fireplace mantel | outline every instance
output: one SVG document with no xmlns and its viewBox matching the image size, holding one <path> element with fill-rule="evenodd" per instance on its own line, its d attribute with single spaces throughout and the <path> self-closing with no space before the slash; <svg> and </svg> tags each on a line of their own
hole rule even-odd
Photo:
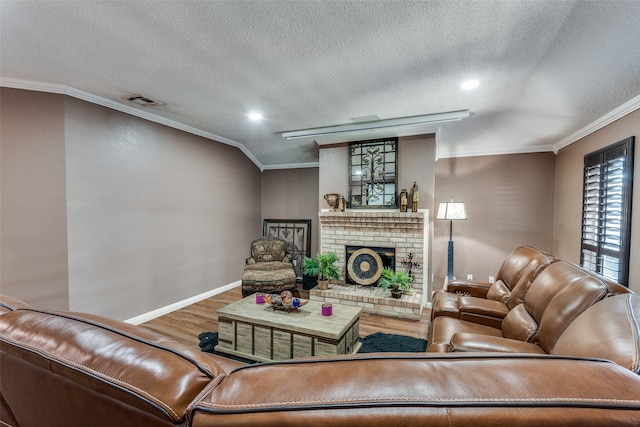
<svg viewBox="0 0 640 427">
<path fill-rule="evenodd" d="M 340 225 L 348 229 L 371 229 L 375 230 L 384 229 L 391 227 L 395 230 L 400 231 L 418 230 L 422 232 L 424 225 L 425 212 L 403 212 L 384 210 L 373 210 L 375 211 L 363 210 L 359 211 L 353 210 L 348 210 L 343 212 L 339 211 L 334 212 L 330 211 L 323 211 L 319 212 L 320 227 Z"/>
</svg>

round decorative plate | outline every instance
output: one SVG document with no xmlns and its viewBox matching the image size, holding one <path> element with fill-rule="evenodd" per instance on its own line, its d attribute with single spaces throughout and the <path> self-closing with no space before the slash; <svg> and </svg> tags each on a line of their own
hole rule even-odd
<svg viewBox="0 0 640 427">
<path fill-rule="evenodd" d="M 383 268 L 382 258 L 374 251 L 368 248 L 361 248 L 353 253 L 348 260 L 347 267 L 349 273 L 351 277 L 357 284 L 364 285 L 372 285 L 380 278 Z"/>
</svg>

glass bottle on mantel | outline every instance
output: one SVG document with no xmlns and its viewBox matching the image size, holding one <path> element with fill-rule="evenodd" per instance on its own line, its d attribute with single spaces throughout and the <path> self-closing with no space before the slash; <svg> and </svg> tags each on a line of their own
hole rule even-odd
<svg viewBox="0 0 640 427">
<path fill-rule="evenodd" d="M 337 206 L 338 211 L 344 211 L 345 205 L 345 200 L 343 195 L 339 195 L 338 200 L 338 208 Z"/>
<path fill-rule="evenodd" d="M 400 193 L 400 198 L 399 196 L 400 204 L 400 211 L 403 212 L 407 212 L 408 200 L 408 193 L 406 189 L 402 189 Z"/>
</svg>

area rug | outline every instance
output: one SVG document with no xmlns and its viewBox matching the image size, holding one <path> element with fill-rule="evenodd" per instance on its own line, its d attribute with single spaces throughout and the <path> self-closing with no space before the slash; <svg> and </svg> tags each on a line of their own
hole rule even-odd
<svg viewBox="0 0 640 427">
<path fill-rule="evenodd" d="M 423 352 L 426 350 L 427 342 L 426 340 L 402 335 L 377 332 L 360 339 L 362 346 L 358 353 L 389 352 Z"/>
<path fill-rule="evenodd" d="M 362 346 L 358 353 L 391 352 L 423 352 L 426 350 L 427 340 L 402 335 L 377 332 L 360 339 Z M 223 353 L 216 352 L 214 349 L 218 342 L 218 332 L 203 332 L 198 337 L 200 341 L 199 345 L 202 351 L 216 354 L 239 361 L 250 363 L 255 363 L 255 362 Z"/>
</svg>

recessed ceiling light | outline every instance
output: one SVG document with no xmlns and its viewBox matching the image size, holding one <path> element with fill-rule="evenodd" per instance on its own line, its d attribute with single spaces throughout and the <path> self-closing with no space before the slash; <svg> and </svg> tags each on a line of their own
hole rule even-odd
<svg viewBox="0 0 640 427">
<path fill-rule="evenodd" d="M 253 113 L 249 113 L 249 118 L 254 121 L 259 121 L 263 119 L 263 118 L 262 114 L 255 112 L 251 112 Z"/>
<path fill-rule="evenodd" d="M 469 90 L 477 88 L 479 85 L 479 81 L 477 80 L 466 80 L 468 81 L 464 81 L 461 85 L 461 89 L 465 90 Z"/>
</svg>

